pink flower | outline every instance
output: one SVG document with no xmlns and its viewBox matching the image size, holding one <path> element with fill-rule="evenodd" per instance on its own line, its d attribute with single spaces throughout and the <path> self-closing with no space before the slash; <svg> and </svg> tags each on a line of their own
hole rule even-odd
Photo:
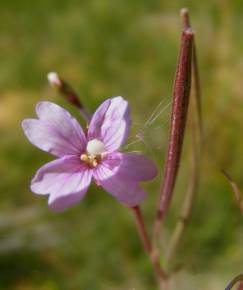
<svg viewBox="0 0 243 290">
<path fill-rule="evenodd" d="M 83 130 L 75 118 L 72 117 L 65 109 L 51 102 L 42 102 L 37 104 L 36 109 L 38 119 L 26 119 L 21 123 L 26 136 L 30 142 L 39 148 L 52 154 L 59 158 L 46 164 L 38 170 L 31 183 L 31 189 L 34 193 L 42 195 L 49 194 L 48 204 L 51 209 L 57 211 L 63 210 L 73 205 L 78 202 L 84 197 L 91 182 L 92 178 L 101 186 L 121 202 L 131 206 L 138 205 L 144 198 L 146 194 L 139 185 L 139 182 L 152 179 L 156 176 L 157 172 L 156 168 L 152 162 L 140 154 L 122 153 L 118 151 L 127 138 L 131 122 L 129 116 L 129 107 L 128 102 L 121 97 L 114 97 L 103 102 L 94 114 L 92 118 L 86 133 Z"/>
</svg>

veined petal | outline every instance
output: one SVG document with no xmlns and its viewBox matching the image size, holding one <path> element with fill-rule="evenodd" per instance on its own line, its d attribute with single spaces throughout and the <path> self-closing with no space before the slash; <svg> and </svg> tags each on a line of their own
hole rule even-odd
<svg viewBox="0 0 243 290">
<path fill-rule="evenodd" d="M 26 136 L 32 144 L 43 150 L 51 153 L 56 156 L 61 157 L 67 155 L 71 155 L 80 154 L 85 151 L 86 143 L 86 138 L 82 129 L 77 120 L 72 117 L 66 110 L 55 104 L 50 102 L 42 102 L 36 105 L 36 111 L 39 119 L 27 119 L 22 122 L 22 126 Z"/>
<path fill-rule="evenodd" d="M 75 156 L 65 156 L 67 157 L 60 158 L 46 164 L 38 170 L 36 174 L 31 183 L 31 189 L 34 193 L 39 194 L 50 194 L 48 203 L 50 208 L 56 211 L 60 211 L 65 209 L 80 201 L 84 196 L 89 186 L 93 174 L 91 169 L 87 168 L 84 164 L 80 162 L 79 158 Z"/>
<path fill-rule="evenodd" d="M 129 107 L 128 102 L 121 97 L 114 97 L 103 102 L 96 111 L 93 116 L 89 126 L 88 133 L 88 140 L 96 139 L 100 140 L 105 144 L 107 151 L 112 152 L 116 150 L 121 147 L 127 138 L 129 131 L 131 122 L 129 116 Z"/>
<path fill-rule="evenodd" d="M 120 167 L 114 165 L 113 169 L 111 164 L 107 164 L 103 161 L 97 168 L 94 172 L 94 177 L 99 184 L 109 193 L 111 194 L 121 202 L 129 206 L 135 206 L 142 202 L 146 195 L 146 192 L 139 186 L 138 182 L 133 181 L 120 173 L 118 168 Z"/>
<path fill-rule="evenodd" d="M 121 175 L 125 176 L 133 181 L 145 181 L 150 180 L 156 177 L 157 173 L 157 169 L 155 165 L 152 161 L 141 154 L 131 153 L 125 153 L 115 152 L 113 153 L 108 155 L 105 161 L 106 162 L 106 166 L 112 167 L 113 166 L 118 166 L 117 170 L 118 170 Z"/>
<path fill-rule="evenodd" d="M 60 106 L 54 103 L 45 101 L 46 102 L 41 102 L 36 105 L 36 113 L 40 120 L 45 121 L 49 123 L 59 131 L 60 131 L 60 134 L 73 143 L 77 146 L 78 145 L 81 147 L 85 147 L 86 143 L 86 138 L 82 129 L 80 125 L 76 119 L 66 110 Z"/>
<path fill-rule="evenodd" d="M 61 157 L 66 155 L 70 155 L 77 154 L 83 151 L 79 151 L 76 147 L 71 144 L 56 131 L 53 127 L 46 123 L 42 121 L 35 119 L 26 119 L 22 122 L 22 126 L 25 134 L 29 141 L 34 145 L 39 148 L 56 156 Z"/>
</svg>

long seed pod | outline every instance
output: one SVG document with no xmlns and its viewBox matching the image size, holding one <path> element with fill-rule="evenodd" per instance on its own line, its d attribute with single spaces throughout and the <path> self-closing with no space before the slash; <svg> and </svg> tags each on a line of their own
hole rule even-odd
<svg viewBox="0 0 243 290">
<path fill-rule="evenodd" d="M 176 180 L 179 167 L 181 154 L 183 143 L 188 108 L 191 84 L 192 51 L 194 35 L 192 29 L 186 29 L 182 32 L 181 45 L 175 80 L 173 91 L 173 99 L 170 131 L 169 138 L 169 142 L 165 166 L 164 175 L 160 191 L 160 197 L 154 227 L 154 239 L 157 239 L 161 223 L 170 204 Z"/>
<path fill-rule="evenodd" d="M 202 116 L 201 97 L 201 93 L 200 78 L 198 68 L 197 54 L 195 36 L 193 42 L 192 62 L 192 76 L 194 83 L 194 91 L 196 107 L 197 112 L 198 124 L 200 132 L 200 141 L 202 145 L 203 137 L 203 125 Z M 181 16 L 183 24 L 184 29 L 190 29 L 191 27 L 189 14 L 189 10 L 187 8 L 183 8 L 182 10 L 181 8 Z"/>
<path fill-rule="evenodd" d="M 196 193 L 198 189 L 200 177 L 200 169 L 202 145 L 202 128 L 201 103 L 200 81 L 199 76 L 197 64 L 196 52 L 195 39 L 194 35 L 193 45 L 192 68 L 192 81 L 191 98 L 189 106 L 188 121 L 187 126 L 190 132 L 191 137 L 190 162 L 189 170 L 188 175 L 188 182 L 187 189 L 185 192 L 180 211 L 176 225 L 169 241 L 166 253 L 165 260 L 166 269 L 170 269 L 170 263 L 173 258 L 176 254 L 178 248 L 190 218 L 193 207 L 194 202 Z M 189 10 L 185 8 L 181 10 L 181 16 L 184 29 L 191 28 L 189 14 Z"/>
</svg>

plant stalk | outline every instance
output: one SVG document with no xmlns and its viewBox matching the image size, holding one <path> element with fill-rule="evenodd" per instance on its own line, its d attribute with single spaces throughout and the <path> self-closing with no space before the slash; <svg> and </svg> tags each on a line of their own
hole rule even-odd
<svg viewBox="0 0 243 290">
<path fill-rule="evenodd" d="M 160 290 L 166 290 L 168 286 L 168 277 L 164 270 L 161 267 L 158 254 L 154 252 L 149 236 L 147 232 L 144 220 L 143 215 L 139 206 L 137 206 L 130 208 L 133 212 L 135 219 L 136 227 L 140 238 L 143 244 L 144 249 L 146 253 L 147 253 L 149 257 L 160 286 Z"/>
<path fill-rule="evenodd" d="M 225 289 L 226 290 L 231 290 L 238 282 L 243 282 L 243 274 L 240 274 L 236 276 L 228 285 Z M 242 283 L 238 286 L 241 287 L 242 285 Z M 241 290 L 241 288 L 238 288 L 238 290 Z"/>
<path fill-rule="evenodd" d="M 227 179 L 229 183 L 234 194 L 235 201 L 241 212 L 243 215 L 243 195 L 239 188 L 237 184 L 228 173 L 224 170 L 222 170 L 223 173 Z"/>
</svg>

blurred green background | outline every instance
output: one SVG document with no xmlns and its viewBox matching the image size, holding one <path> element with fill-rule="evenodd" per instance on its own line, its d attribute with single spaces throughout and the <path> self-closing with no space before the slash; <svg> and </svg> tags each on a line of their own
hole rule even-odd
<svg viewBox="0 0 243 290">
<path fill-rule="evenodd" d="M 33 147 L 25 138 L 20 125 L 22 119 L 35 116 L 34 111 L 35 104 L 41 100 L 50 100 L 65 106 L 79 119 L 78 113 L 47 85 L 46 74 L 50 71 L 57 71 L 70 82 L 80 94 L 85 105 L 92 111 L 108 96 L 123 95 L 131 104 L 134 127 L 129 142 L 137 141 L 136 134 L 141 128 L 145 130 L 143 142 L 135 143 L 131 150 L 141 150 L 156 161 L 162 173 L 170 109 L 171 91 L 177 58 L 181 27 L 179 9 L 186 6 L 190 9 L 192 22 L 196 34 L 203 95 L 203 110 L 205 133 L 205 146 L 200 185 L 194 207 L 192 218 L 173 263 L 178 270 L 173 277 L 173 289 L 188 290 L 192 289 L 221 290 L 233 276 L 243 271 L 243 220 L 233 200 L 233 195 L 225 178 L 219 170 L 226 168 L 243 189 L 243 159 L 242 155 L 243 97 L 242 83 L 243 75 L 243 10 L 242 1 L 220 1 L 110 0 L 44 0 L 40 1 L 22 0 L 0 0 L 0 137 L 0 290 L 55 290 L 59 289 L 100 290 L 130 290 L 157 289 L 150 264 L 144 253 L 136 233 L 132 214 L 109 195 L 93 186 L 84 200 L 78 205 L 63 213 L 51 213 L 47 207 L 47 199 L 33 195 L 29 189 L 29 183 L 36 170 L 53 157 Z M 182 165 L 174 199 L 162 235 L 161 248 L 165 251 L 183 199 L 188 178 L 188 163 L 189 147 L 186 141 Z M 143 205 L 147 226 L 151 229 L 160 181 L 159 176 L 155 181 L 145 186 L 151 192 Z M 164 111 L 148 128 L 143 128 L 146 121 L 162 100 Z"/>
</svg>

